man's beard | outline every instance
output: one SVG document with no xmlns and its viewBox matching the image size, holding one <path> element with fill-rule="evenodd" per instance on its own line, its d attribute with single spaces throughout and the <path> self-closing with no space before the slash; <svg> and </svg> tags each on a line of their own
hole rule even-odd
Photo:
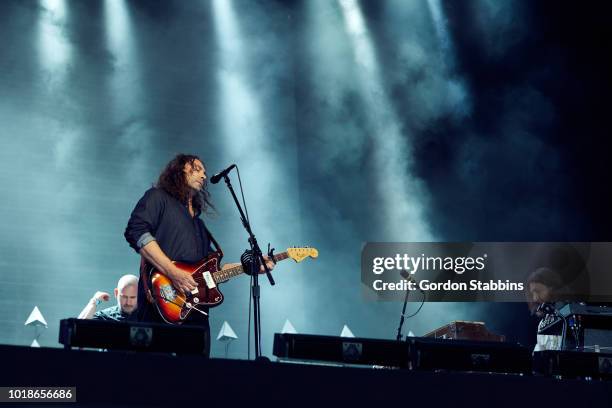
<svg viewBox="0 0 612 408">
<path fill-rule="evenodd" d="M 121 310 L 124 314 L 131 315 L 136 309 L 136 307 L 132 307 L 131 310 L 127 310 L 126 308 L 121 308 Z"/>
</svg>

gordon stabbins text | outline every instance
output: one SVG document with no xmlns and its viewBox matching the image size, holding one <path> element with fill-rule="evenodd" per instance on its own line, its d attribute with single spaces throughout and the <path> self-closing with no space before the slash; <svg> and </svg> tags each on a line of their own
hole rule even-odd
<svg viewBox="0 0 612 408">
<path fill-rule="evenodd" d="M 434 291 L 524 291 L 524 284 L 521 282 L 512 282 L 509 280 L 491 280 L 487 281 L 471 280 L 468 282 L 454 282 L 450 280 L 442 282 L 432 282 L 428 280 L 422 280 L 418 282 L 411 280 L 403 279 L 397 282 L 388 282 L 378 279 L 373 282 L 373 288 L 377 291 L 400 291 L 411 290 Z"/>
</svg>

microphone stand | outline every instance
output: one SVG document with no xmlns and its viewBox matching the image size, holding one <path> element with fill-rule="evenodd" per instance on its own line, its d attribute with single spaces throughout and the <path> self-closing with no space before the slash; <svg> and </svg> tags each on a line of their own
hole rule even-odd
<svg viewBox="0 0 612 408">
<path fill-rule="evenodd" d="M 404 301 L 398 329 L 396 339 L 398 342 L 402 340 L 402 328 L 404 323 L 408 297 L 410 293 L 410 289 L 408 287 L 405 291 L 405 297 Z M 407 271 L 403 270 L 399 273 L 408 283 L 413 282 L 413 280 Z"/>
<path fill-rule="evenodd" d="M 404 301 L 398 329 L 397 330 L 397 335 L 396 339 L 398 342 L 402 340 L 402 328 L 404 323 L 407 304 L 408 298 L 410 291 L 411 290 L 406 289 L 405 297 Z"/>
<path fill-rule="evenodd" d="M 253 309 L 254 325 L 255 359 L 261 359 L 261 350 L 260 333 L 261 329 L 260 308 L 260 288 L 258 280 L 259 270 L 259 265 L 263 265 L 270 284 L 275 286 L 275 282 L 266 263 L 263 258 L 261 250 L 251 229 L 250 224 L 245 215 L 240 204 L 227 174 L 223 174 L 223 178 L 230 191 L 239 212 L 241 221 L 245 229 L 249 235 L 249 242 L 253 256 L 253 260 L 251 263 L 252 289 L 252 293 L 254 305 Z"/>
</svg>

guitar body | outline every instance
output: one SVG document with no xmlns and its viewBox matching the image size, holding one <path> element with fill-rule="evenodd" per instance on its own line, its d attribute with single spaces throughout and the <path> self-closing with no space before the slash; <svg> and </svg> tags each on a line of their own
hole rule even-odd
<svg viewBox="0 0 612 408">
<path fill-rule="evenodd" d="M 188 295 L 178 292 L 174 287 L 171 280 L 163 274 L 153 269 L 151 275 L 151 287 L 152 293 L 155 299 L 155 304 L 162 318 L 168 323 L 175 324 L 182 323 L 187 317 L 193 313 L 199 314 L 207 308 L 218 306 L 223 302 L 224 297 L 218 287 L 213 275 L 218 271 L 219 261 L 219 254 L 215 252 L 196 264 L 190 264 L 175 262 L 175 265 L 180 269 L 191 274 L 198 286 L 196 290 Z"/>
</svg>

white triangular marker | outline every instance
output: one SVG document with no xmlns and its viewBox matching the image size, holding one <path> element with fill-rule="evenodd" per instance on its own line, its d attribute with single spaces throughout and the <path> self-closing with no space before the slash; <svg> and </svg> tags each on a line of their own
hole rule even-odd
<svg viewBox="0 0 612 408">
<path fill-rule="evenodd" d="M 408 337 L 415 337 L 414 333 L 410 330 L 409 330 L 407 338 Z"/>
<path fill-rule="evenodd" d="M 224 322 L 217 337 L 217 340 L 222 341 L 227 341 L 234 340 L 238 338 L 236 334 L 231 327 L 227 321 L 224 321 Z"/>
<path fill-rule="evenodd" d="M 354 338 L 355 337 L 354 335 L 347 325 L 344 325 L 344 326 L 340 335 L 340 337 L 350 337 Z"/>
<path fill-rule="evenodd" d="M 285 322 L 283 327 L 281 331 L 282 334 L 297 334 L 297 332 L 296 330 L 290 321 L 287 319 Z"/>
<path fill-rule="evenodd" d="M 35 338 L 31 344 L 31 347 L 39 348 L 41 347 L 37 340 Z"/>
<path fill-rule="evenodd" d="M 29 326 L 43 326 L 47 327 L 47 323 L 37 306 L 35 306 L 25 323 L 24 325 Z"/>
</svg>

